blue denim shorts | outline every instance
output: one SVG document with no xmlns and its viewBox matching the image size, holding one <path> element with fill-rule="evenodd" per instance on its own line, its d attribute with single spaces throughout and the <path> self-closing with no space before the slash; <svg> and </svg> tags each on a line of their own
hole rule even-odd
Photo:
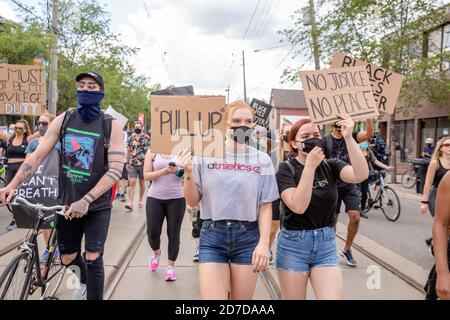
<svg viewBox="0 0 450 320">
<path fill-rule="evenodd" d="M 334 229 L 329 227 L 313 230 L 287 230 L 283 227 L 279 233 L 277 242 L 276 261 L 276 268 L 282 270 L 291 272 L 306 273 L 310 272 L 313 268 L 317 267 L 334 266 L 339 267 L 339 264 L 336 249 L 336 239 Z"/>
<path fill-rule="evenodd" d="M 259 241 L 259 230 L 257 222 L 248 222 L 232 220 L 221 220 L 219 221 L 203 220 L 200 233 L 199 256 L 199 263 L 217 263 L 247 265 L 251 265 L 253 253 Z"/>
</svg>

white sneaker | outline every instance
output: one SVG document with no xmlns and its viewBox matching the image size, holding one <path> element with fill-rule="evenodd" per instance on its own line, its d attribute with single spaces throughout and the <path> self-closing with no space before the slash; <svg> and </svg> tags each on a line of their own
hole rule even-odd
<svg viewBox="0 0 450 320">
<path fill-rule="evenodd" d="M 80 283 L 80 287 L 76 289 L 74 289 L 72 296 L 72 300 L 86 300 L 87 298 L 87 289 L 86 284 L 84 284 Z"/>
</svg>

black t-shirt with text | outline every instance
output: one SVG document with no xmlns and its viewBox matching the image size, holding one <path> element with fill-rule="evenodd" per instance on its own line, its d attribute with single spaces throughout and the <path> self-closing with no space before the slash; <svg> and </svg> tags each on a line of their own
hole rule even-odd
<svg viewBox="0 0 450 320">
<path fill-rule="evenodd" d="M 327 159 L 322 162 L 320 166 L 316 168 L 314 178 L 312 194 L 310 203 L 306 210 L 303 214 L 296 214 L 283 203 L 283 225 L 286 229 L 301 230 L 310 230 L 333 226 L 337 199 L 337 181 L 339 178 L 341 170 L 348 164 L 338 159 Z M 304 166 L 295 159 L 288 160 L 295 169 L 296 174 L 294 176 L 286 163 L 281 163 L 278 171 L 276 175 L 280 196 L 284 190 L 291 188 L 297 188 Z"/>
</svg>

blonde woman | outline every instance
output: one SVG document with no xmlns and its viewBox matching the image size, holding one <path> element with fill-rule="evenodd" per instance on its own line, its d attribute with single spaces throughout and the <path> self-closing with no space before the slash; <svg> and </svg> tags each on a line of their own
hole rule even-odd
<svg viewBox="0 0 450 320">
<path fill-rule="evenodd" d="M 429 211 L 433 218 L 434 217 L 435 209 L 436 194 L 439 184 L 443 177 L 450 169 L 450 137 L 444 137 L 437 142 L 434 152 L 427 171 L 422 200 L 420 211 L 423 214 Z"/>
<path fill-rule="evenodd" d="M 246 102 L 237 101 L 230 105 L 227 116 L 226 154 L 224 158 L 195 158 L 193 166 L 190 150 L 184 150 L 179 155 L 179 164 L 185 169 L 184 182 L 184 195 L 189 206 L 194 207 L 200 203 L 200 216 L 203 221 L 200 233 L 199 260 L 200 295 L 202 299 L 214 299 L 225 300 L 229 298 L 229 291 L 231 300 L 245 300 L 252 299 L 256 286 L 257 272 L 266 268 L 268 264 L 272 209 L 272 202 L 279 197 L 272 162 L 268 155 L 251 147 L 251 134 L 255 125 L 253 111 Z"/>
</svg>

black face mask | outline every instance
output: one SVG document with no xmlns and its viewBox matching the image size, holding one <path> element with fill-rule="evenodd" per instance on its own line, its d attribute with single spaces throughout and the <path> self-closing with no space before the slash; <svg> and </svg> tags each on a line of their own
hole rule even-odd
<svg viewBox="0 0 450 320">
<path fill-rule="evenodd" d="M 341 126 L 337 125 L 337 123 L 334 123 L 333 126 L 335 128 L 339 131 L 341 130 Z"/>
<path fill-rule="evenodd" d="M 137 128 L 135 128 L 135 133 L 137 134 L 141 134 L 142 130 L 143 129 Z"/>
<path fill-rule="evenodd" d="M 284 133 L 282 137 L 285 142 L 288 143 L 289 141 L 288 142 L 289 138 L 289 131 L 285 133 L 285 135 Z"/>
<path fill-rule="evenodd" d="M 232 131 L 231 136 L 236 143 L 245 144 L 249 145 L 251 140 L 251 134 L 253 129 L 251 127 L 245 126 L 238 126 L 234 127 L 230 127 Z"/>
<path fill-rule="evenodd" d="M 309 153 L 316 147 L 320 147 L 321 149 L 323 145 L 322 140 L 323 139 L 317 138 L 310 138 L 300 143 L 301 147 L 303 152 L 308 153 Z"/>
</svg>

